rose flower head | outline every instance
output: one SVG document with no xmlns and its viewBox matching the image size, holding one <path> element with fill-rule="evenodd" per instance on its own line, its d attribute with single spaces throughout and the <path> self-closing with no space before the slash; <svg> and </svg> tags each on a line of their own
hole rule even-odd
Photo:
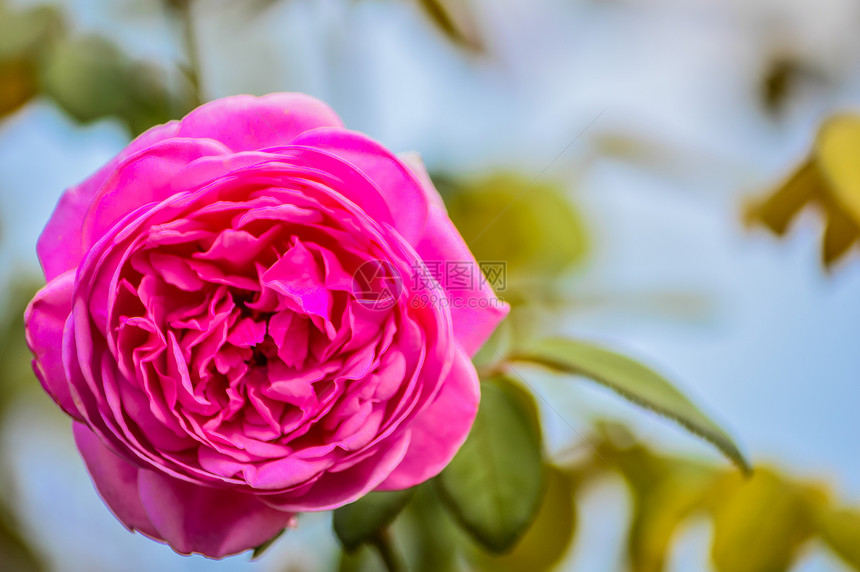
<svg viewBox="0 0 860 572">
<path fill-rule="evenodd" d="M 64 192 L 36 247 L 47 282 L 31 302 L 24 320 L 37 376 L 53 400 L 72 418 L 75 441 L 102 499 L 126 527 L 167 543 L 178 552 L 220 557 L 258 546 L 282 530 L 298 512 L 334 509 L 373 491 L 409 488 L 437 475 L 466 439 L 479 403 L 479 382 L 470 359 L 506 314 L 509 307 L 497 299 L 453 224 L 419 159 L 396 156 L 368 137 L 348 130 L 326 105 L 306 95 L 285 93 L 260 97 L 234 96 L 204 104 L 182 119 L 149 129 L 86 181 Z M 443 269 L 457 264 L 459 280 L 447 285 Z M 471 269 L 471 280 L 462 280 L 463 266 Z"/>
</svg>

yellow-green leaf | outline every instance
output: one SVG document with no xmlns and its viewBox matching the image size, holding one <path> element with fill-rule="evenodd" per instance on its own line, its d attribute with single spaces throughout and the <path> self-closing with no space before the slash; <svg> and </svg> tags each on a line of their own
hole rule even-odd
<svg viewBox="0 0 860 572">
<path fill-rule="evenodd" d="M 733 485 L 714 507 L 714 531 L 712 556 L 718 572 L 780 572 L 788 570 L 794 561 L 799 548 L 813 533 L 813 520 L 803 489 L 786 481 L 770 469 L 758 469 L 751 479 L 742 481 L 735 476 L 728 476 Z"/>
<path fill-rule="evenodd" d="M 856 160 L 860 152 L 860 117 L 852 115 L 840 115 L 828 120 L 821 129 L 816 140 L 815 156 L 823 177 L 828 181 L 834 197 L 852 217 L 855 221 L 860 222 L 860 161 Z"/>
<path fill-rule="evenodd" d="M 860 570 L 860 511 L 848 509 L 826 511 L 821 517 L 819 524 L 819 535 L 835 553 L 856 570 Z"/>
<path fill-rule="evenodd" d="M 628 542 L 629 557 L 632 572 L 660 572 L 664 569 L 674 533 L 684 520 L 703 507 L 713 480 L 713 474 L 706 471 L 677 470 L 672 472 L 656 486 L 649 487 L 646 491 L 640 490 L 634 500 L 634 512 Z"/>
<path fill-rule="evenodd" d="M 815 164 L 811 161 L 807 161 L 796 170 L 786 182 L 779 186 L 777 190 L 763 200 L 755 203 L 748 208 L 746 213 L 747 221 L 751 223 L 761 223 L 774 233 L 780 236 L 785 234 L 791 222 L 801 210 L 815 198 L 822 194 L 823 185 L 820 174 Z"/>
<path fill-rule="evenodd" d="M 483 42 L 478 32 L 476 20 L 472 12 L 472 8 L 466 0 L 456 0 L 452 2 L 445 0 L 418 0 L 419 4 L 436 27 L 446 35 L 450 40 L 463 47 L 475 51 L 483 51 Z"/>
</svg>

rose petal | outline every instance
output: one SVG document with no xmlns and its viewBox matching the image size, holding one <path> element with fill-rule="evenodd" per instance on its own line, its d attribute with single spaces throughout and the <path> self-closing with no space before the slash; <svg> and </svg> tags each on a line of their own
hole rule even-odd
<svg viewBox="0 0 860 572">
<path fill-rule="evenodd" d="M 147 470 L 141 470 L 138 479 L 141 503 L 160 535 L 173 549 L 182 554 L 197 552 L 213 558 L 220 558 L 259 546 L 285 528 L 295 516 L 291 513 L 274 509 L 262 503 L 254 495 L 196 485 Z"/>
<path fill-rule="evenodd" d="M 379 189 L 395 219 L 395 227 L 409 243 L 415 245 L 422 236 L 428 213 L 427 198 L 418 179 L 399 159 L 377 142 L 362 134 L 342 129 L 330 129 L 323 128 L 309 131 L 293 140 L 294 145 L 303 145 L 328 151 L 354 166 L 372 181 Z"/>
<path fill-rule="evenodd" d="M 404 434 L 380 447 L 361 462 L 343 471 L 325 473 L 309 487 L 293 492 L 260 497 L 266 504 L 286 510 L 303 511 L 318 511 L 334 509 L 354 501 L 377 488 L 396 466 L 400 464 L 409 445 L 409 433 Z"/>
<path fill-rule="evenodd" d="M 179 135 L 183 137 L 208 138 L 218 140 L 234 151 L 246 151 L 286 144 L 305 131 L 320 127 L 342 127 L 342 123 L 333 110 L 319 100 L 300 93 L 275 93 L 260 97 L 241 95 L 223 98 L 206 104 L 194 110 L 182 120 Z"/>
<path fill-rule="evenodd" d="M 137 208 L 148 203 L 161 201 L 181 190 L 172 184 L 178 174 L 197 159 L 228 154 L 228 149 L 214 140 L 173 138 L 155 144 L 127 158 L 116 166 L 112 173 L 104 181 L 84 219 L 82 227 L 82 245 L 88 249 L 120 219 Z M 218 168 L 212 168 L 204 172 L 197 171 L 195 177 L 184 177 L 183 183 L 193 190 L 222 173 Z"/>
<path fill-rule="evenodd" d="M 107 506 L 122 523 L 131 530 L 138 530 L 157 539 L 162 539 L 147 515 L 141 502 L 138 490 L 138 478 L 139 468 L 121 458 L 107 447 L 103 443 L 87 426 L 81 423 L 73 423 L 73 432 L 76 445 L 82 456 L 99 494 Z"/>
<path fill-rule="evenodd" d="M 509 312 L 510 307 L 498 299 L 487 281 L 482 279 L 482 273 L 470 250 L 444 210 L 438 207 L 431 207 L 424 235 L 415 249 L 424 261 L 444 261 L 472 265 L 472 283 L 470 288 L 461 288 L 460 285 L 446 284 L 446 280 L 440 280 L 449 300 L 450 312 L 456 339 L 469 356 L 474 355 Z"/>
<path fill-rule="evenodd" d="M 153 127 L 136 138 L 121 152 L 103 167 L 79 185 L 68 189 L 63 193 L 50 219 L 37 242 L 37 253 L 46 277 L 46 281 L 50 281 L 60 274 L 75 267 L 80 263 L 83 253 L 81 242 L 81 232 L 82 222 L 93 199 L 117 165 L 130 156 L 176 134 L 179 129 L 179 123 L 174 121 L 166 124 Z"/>
<path fill-rule="evenodd" d="M 429 204 L 440 207 L 444 210 L 445 206 L 442 198 L 432 181 L 420 154 L 414 151 L 397 153 L 398 159 L 411 170 L 413 174 L 420 183 Z"/>
<path fill-rule="evenodd" d="M 376 490 L 398 490 L 411 487 L 435 476 L 448 464 L 465 441 L 476 415 L 480 398 L 480 384 L 474 367 L 464 351 L 459 348 L 455 351 L 454 363 L 434 402 L 410 423 L 411 441 L 403 460 Z"/>
<path fill-rule="evenodd" d="M 76 419 L 81 420 L 81 415 L 72 399 L 62 359 L 62 349 L 63 329 L 71 311 L 75 274 L 75 270 L 70 270 L 53 279 L 37 293 L 29 305 L 24 316 L 26 341 L 34 356 L 33 367 L 37 377 L 46 391 L 67 414 Z"/>
</svg>

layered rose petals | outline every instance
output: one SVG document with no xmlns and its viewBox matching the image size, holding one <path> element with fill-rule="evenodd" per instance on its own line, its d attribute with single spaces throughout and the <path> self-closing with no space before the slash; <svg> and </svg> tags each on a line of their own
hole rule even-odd
<svg viewBox="0 0 860 572">
<path fill-rule="evenodd" d="M 406 488 L 434 476 L 449 462 L 468 434 L 479 400 L 478 381 L 469 359 L 507 312 L 486 285 L 463 291 L 416 279 L 429 260 L 476 263 L 444 211 L 429 179 L 362 135 L 343 130 L 336 116 L 318 101 L 294 93 L 259 97 L 241 96 L 206 104 L 181 121 L 144 136 L 91 180 L 67 193 L 40 240 L 39 251 L 49 282 L 27 309 L 27 334 L 39 380 L 60 406 L 75 419 L 76 441 L 102 497 L 126 526 L 165 541 L 181 553 L 200 552 L 217 558 L 258 545 L 287 525 L 294 512 L 333 509 L 374 490 Z M 449 304 L 417 303 L 445 299 Z"/>
</svg>

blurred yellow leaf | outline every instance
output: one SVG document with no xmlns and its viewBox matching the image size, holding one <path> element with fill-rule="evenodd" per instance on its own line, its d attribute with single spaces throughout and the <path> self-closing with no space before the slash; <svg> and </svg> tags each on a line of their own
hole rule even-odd
<svg viewBox="0 0 860 572">
<path fill-rule="evenodd" d="M 825 220 L 825 228 L 822 240 L 822 260 L 827 268 L 846 255 L 860 239 L 860 160 L 860 117 L 846 114 L 833 117 L 826 122 L 819 131 L 812 154 L 792 175 L 789 179 L 768 196 L 748 208 L 746 214 L 748 222 L 762 224 L 778 235 L 783 235 L 791 222 L 804 207 L 813 204 L 822 212 Z"/>
<path fill-rule="evenodd" d="M 824 192 L 822 182 L 815 163 L 809 160 L 799 167 L 775 192 L 759 202 L 752 204 L 747 210 L 747 222 L 758 222 L 764 225 L 776 234 L 780 236 L 784 235 L 795 216 L 809 203 Z"/>
<path fill-rule="evenodd" d="M 819 526 L 819 534 L 831 549 L 856 570 L 860 570 L 860 511 L 847 509 L 827 511 L 821 516 Z"/>
<path fill-rule="evenodd" d="M 641 491 L 634 496 L 634 513 L 628 539 L 628 546 L 630 565 L 633 572 L 659 572 L 663 570 L 675 531 L 692 514 L 705 506 L 715 476 L 713 472 L 685 466 L 679 463 L 668 476 L 646 491 Z"/>
<path fill-rule="evenodd" d="M 39 89 L 38 68 L 42 55 L 50 46 L 63 29 L 62 19 L 57 8 L 42 6 L 24 10 L 7 7 L 4 3 L 0 3 L 0 117 L 12 113 L 36 95 Z"/>
<path fill-rule="evenodd" d="M 32 98 L 37 93 L 37 86 L 36 75 L 30 62 L 20 59 L 16 60 L 0 61 L 0 117 L 12 113 Z"/>
<path fill-rule="evenodd" d="M 460 46 L 477 52 L 483 50 L 483 41 L 478 30 L 477 21 L 472 12 L 472 8 L 467 0 L 418 0 L 419 4 L 434 25 L 452 41 Z"/>
<path fill-rule="evenodd" d="M 802 545 L 814 532 L 813 517 L 805 490 L 785 480 L 773 470 L 762 467 L 748 480 L 744 481 L 737 475 L 727 475 L 723 490 L 728 494 L 710 499 L 714 504 L 714 533 L 712 555 L 717 570 L 721 572 L 781 572 L 789 569 Z"/>
<path fill-rule="evenodd" d="M 826 266 L 830 266 L 847 253 L 860 237 L 860 227 L 846 210 L 841 208 L 831 200 L 822 199 L 821 204 L 823 205 L 826 219 L 825 228 L 822 244 L 822 259 Z"/>
<path fill-rule="evenodd" d="M 822 127 L 817 138 L 814 155 L 822 175 L 827 182 L 833 196 L 850 215 L 856 221 L 860 222 L 860 160 L 860 116 L 842 115 L 830 119 Z"/>
</svg>

